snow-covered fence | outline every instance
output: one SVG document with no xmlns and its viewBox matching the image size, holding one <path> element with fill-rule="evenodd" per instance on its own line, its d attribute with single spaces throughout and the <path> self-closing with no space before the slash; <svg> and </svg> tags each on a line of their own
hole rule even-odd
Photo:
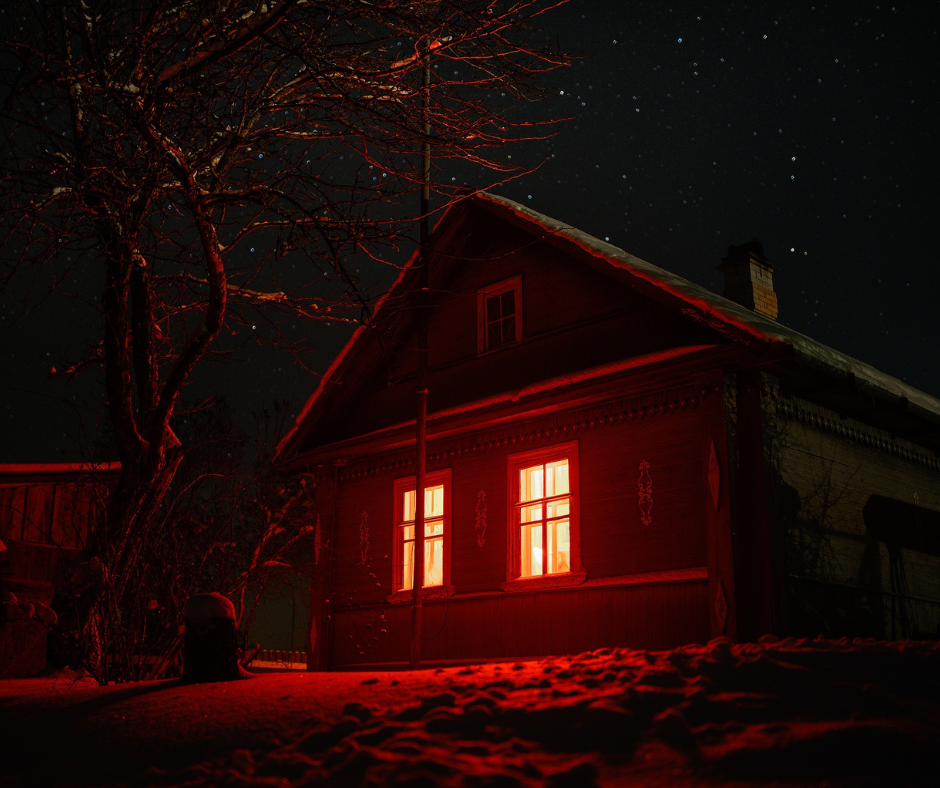
<svg viewBox="0 0 940 788">
<path fill-rule="evenodd" d="M 271 650 L 267 649 L 261 649 L 251 664 L 256 667 L 271 667 L 295 669 L 301 669 L 306 668 L 306 651 Z"/>
</svg>

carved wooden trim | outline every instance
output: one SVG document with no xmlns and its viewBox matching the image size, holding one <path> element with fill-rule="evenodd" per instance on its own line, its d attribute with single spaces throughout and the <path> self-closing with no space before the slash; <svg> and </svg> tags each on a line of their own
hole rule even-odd
<svg viewBox="0 0 940 788">
<path fill-rule="evenodd" d="M 493 451 L 519 452 L 531 448 L 574 439 L 580 433 L 628 423 L 644 421 L 694 410 L 708 397 L 721 392 L 721 386 L 695 388 L 690 385 L 652 394 L 646 394 L 529 422 L 439 441 L 433 444 L 427 458 L 429 464 L 448 463 L 456 459 L 478 453 Z M 381 462 L 373 458 L 356 462 L 344 468 L 339 477 L 339 482 L 347 482 L 375 475 L 413 473 L 414 461 L 414 449 L 410 447 L 382 456 Z"/>
<path fill-rule="evenodd" d="M 479 547 L 485 546 L 485 534 L 487 526 L 487 516 L 486 493 L 482 488 L 478 493 L 475 512 L 476 516 L 475 521 L 475 527 L 477 538 L 477 543 Z"/>
<path fill-rule="evenodd" d="M 777 401 L 777 410 L 778 414 L 794 419 L 809 426 L 838 435 L 849 440 L 935 470 L 940 470 L 940 459 L 923 450 L 906 445 L 888 433 L 850 418 L 841 418 L 839 414 L 823 407 L 794 397 L 781 396 Z"/>
<path fill-rule="evenodd" d="M 715 618 L 718 625 L 718 631 L 719 635 L 724 633 L 727 621 L 728 611 L 727 601 L 724 593 L 722 581 L 719 581 L 716 586 L 716 589 L 713 601 Z"/>
<path fill-rule="evenodd" d="M 652 479 L 650 473 L 650 463 L 644 459 L 639 466 L 639 475 L 637 483 L 638 491 L 638 506 L 640 510 L 640 519 L 644 526 L 650 526 L 652 522 L 652 509 L 653 505 L 652 486 Z"/>
<path fill-rule="evenodd" d="M 360 524 L 359 528 L 360 536 L 360 547 L 361 555 L 360 564 L 365 565 L 368 560 L 369 538 L 369 530 L 368 515 L 367 511 L 363 511 L 360 516 Z"/>
</svg>

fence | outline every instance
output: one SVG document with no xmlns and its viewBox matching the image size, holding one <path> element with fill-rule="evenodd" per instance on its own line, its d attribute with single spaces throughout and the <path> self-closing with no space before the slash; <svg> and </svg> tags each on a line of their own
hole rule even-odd
<svg viewBox="0 0 940 788">
<path fill-rule="evenodd" d="M 250 664 L 251 667 L 273 668 L 286 669 L 306 669 L 306 663 L 307 659 L 305 651 L 270 650 L 266 649 L 262 649 L 254 658 Z"/>
<path fill-rule="evenodd" d="M 940 639 L 940 602 L 911 595 L 845 585 L 807 578 L 790 576 L 789 603 L 792 634 L 808 636 L 822 634 L 829 637 L 856 636 L 883 639 Z"/>
</svg>

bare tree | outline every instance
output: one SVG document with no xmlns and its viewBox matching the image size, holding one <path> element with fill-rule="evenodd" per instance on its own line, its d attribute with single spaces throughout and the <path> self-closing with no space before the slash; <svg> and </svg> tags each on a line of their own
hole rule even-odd
<svg viewBox="0 0 940 788">
<path fill-rule="evenodd" d="M 104 522 L 89 549 L 100 562 L 111 590 L 98 616 L 104 623 L 116 621 L 134 565 L 141 562 L 183 453 L 171 426 L 185 386 L 199 362 L 249 335 L 299 351 L 302 346 L 284 318 L 369 323 L 369 303 L 349 262 L 396 247 L 407 226 L 407 199 L 421 184 L 424 145 L 435 159 L 436 191 L 447 196 L 440 169 L 455 160 L 481 165 L 495 182 L 520 174 L 499 150 L 508 142 L 544 133 L 518 113 L 521 104 L 536 93 L 536 78 L 564 60 L 526 45 L 526 31 L 551 2 L 467 0 L 418 1 L 288 0 L 241 2 L 198 0 L 73 2 L 40 0 L 2 8 L 3 66 L 2 236 L 3 264 L 0 293 L 36 266 L 52 269 L 56 281 L 104 281 L 96 305 L 102 317 L 102 341 L 86 356 L 55 372 L 70 377 L 89 367 L 103 367 L 109 417 L 122 470 Z M 429 58 L 434 58 L 429 87 L 422 78 Z"/>
</svg>

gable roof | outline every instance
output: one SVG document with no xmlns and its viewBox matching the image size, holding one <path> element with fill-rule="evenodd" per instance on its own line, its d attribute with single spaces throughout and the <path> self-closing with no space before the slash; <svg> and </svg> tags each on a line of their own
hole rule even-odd
<svg viewBox="0 0 940 788">
<path fill-rule="evenodd" d="M 843 353 L 668 271 L 645 261 L 573 227 L 506 198 L 479 191 L 458 199 L 446 209 L 431 234 L 431 270 L 452 265 L 457 257 L 445 253 L 449 238 L 475 207 L 504 219 L 589 265 L 625 283 L 642 294 L 724 335 L 735 343 L 760 346 L 777 351 L 818 372 L 850 384 L 859 392 L 898 406 L 912 415 L 940 425 L 940 400 Z M 295 425 L 278 446 L 277 458 L 288 458 L 298 451 L 322 414 L 327 402 L 339 387 L 335 385 L 362 357 L 363 347 L 377 339 L 367 326 L 359 326 L 322 378 L 320 384 L 296 418 Z M 373 320 L 381 318 L 389 299 L 407 292 L 414 285 L 417 251 L 406 264 L 390 289 L 377 303 Z"/>
</svg>

